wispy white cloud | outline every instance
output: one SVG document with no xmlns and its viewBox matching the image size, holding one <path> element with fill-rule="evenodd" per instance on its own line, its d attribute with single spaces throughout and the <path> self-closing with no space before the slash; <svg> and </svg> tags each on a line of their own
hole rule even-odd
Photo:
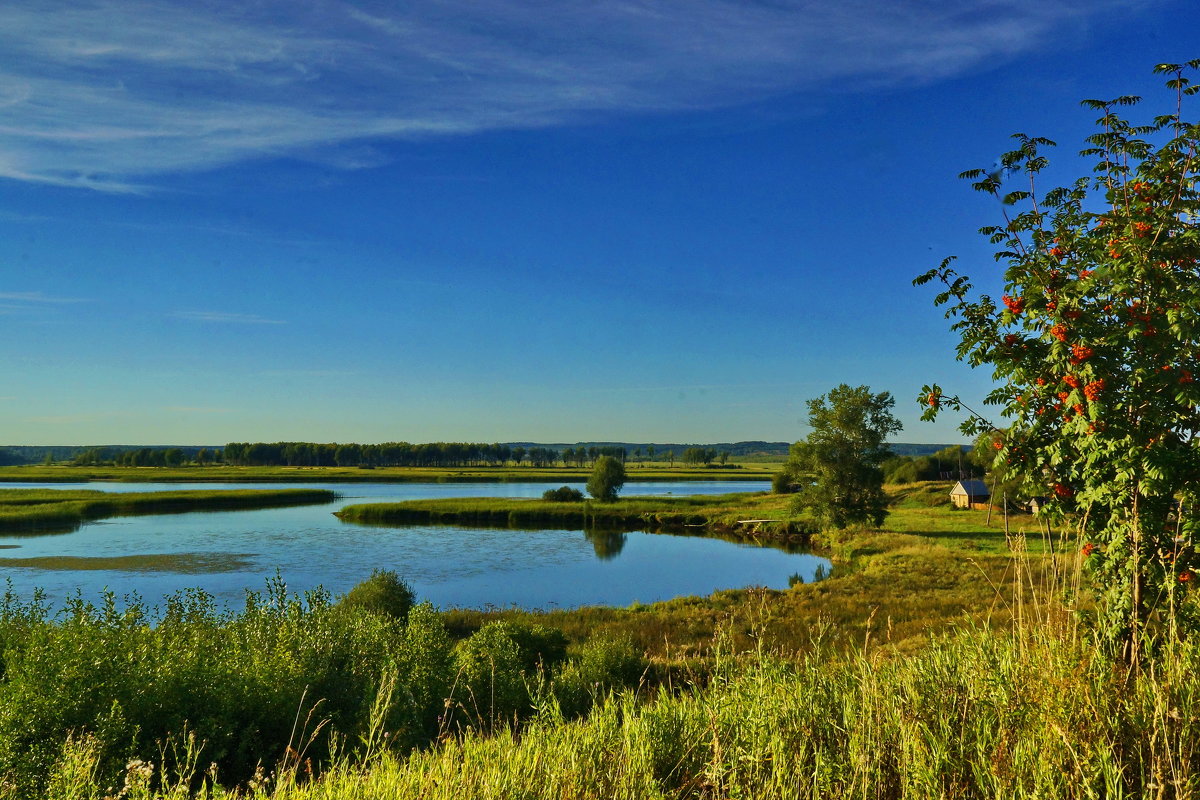
<svg viewBox="0 0 1200 800">
<path fill-rule="evenodd" d="M 278 325 L 286 324 L 284 320 L 268 319 L 258 315 L 215 311 L 176 311 L 168 315 L 174 318 L 191 321 L 210 323 L 233 324 Z"/>
<path fill-rule="evenodd" d="M 280 155 L 317 158 L 344 169 L 369 168 L 386 159 L 370 140 L 438 136 L 499 128 L 535 127 L 588 119 L 597 114 L 712 108 L 813 86 L 892 84 L 935 80 L 1027 51 L 1064 27 L 1156 0 L 839 0 L 630 0 L 606 3 L 583 0 L 533 4 L 511 0 L 447 0 L 437 3 L 396 4 L 379 0 L 328 0 L 322 3 L 147 0 L 13 0 L 0 8 L 0 178 L 127 192 L 141 191 L 158 175 Z"/>
<path fill-rule="evenodd" d="M 5 301 L 5 307 L 18 307 L 27 304 L 45 305 L 50 304 L 68 304 L 86 302 L 91 302 L 85 298 L 50 296 L 38 291 L 33 292 L 0 292 L 0 301 Z"/>
</svg>

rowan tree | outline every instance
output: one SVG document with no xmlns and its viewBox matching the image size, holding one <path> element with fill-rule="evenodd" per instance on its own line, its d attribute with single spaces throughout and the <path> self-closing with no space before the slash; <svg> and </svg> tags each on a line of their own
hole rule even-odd
<svg viewBox="0 0 1200 800">
<path fill-rule="evenodd" d="M 1148 637 L 1166 628 L 1176 632 L 1195 625 L 1194 604 L 1186 595 L 1195 574 L 1196 501 L 1200 491 L 1200 385 L 1200 227 L 1196 177 L 1200 126 L 1184 119 L 1185 100 L 1199 90 L 1186 77 L 1200 67 L 1200 60 L 1157 66 L 1154 72 L 1168 76 L 1174 107 L 1139 126 L 1122 116 L 1140 97 L 1082 101 L 1101 116 L 1082 154 L 1097 161 L 1092 176 L 1039 195 L 1038 176 L 1049 164 L 1042 151 L 1054 142 L 1017 133 L 1018 148 L 1002 156 L 998 169 L 963 172 L 977 190 L 996 196 L 1004 206 L 1003 223 L 980 229 L 998 249 L 995 258 L 1003 267 L 1004 292 L 998 304 L 950 267 L 952 258 L 916 279 L 919 285 L 936 279 L 945 285 L 935 302 L 949 305 L 947 313 L 960 337 L 957 356 L 973 366 L 991 366 L 996 385 L 984 402 L 999 408 L 1004 428 L 972 411 L 962 430 L 973 435 L 993 431 L 994 458 L 1007 475 L 1019 477 L 1027 494 L 1048 496 L 1047 513 L 1074 526 L 1102 602 L 1102 634 L 1135 662 Z M 964 409 L 960 400 L 933 384 L 921 390 L 928 420 L 945 407 Z"/>
</svg>

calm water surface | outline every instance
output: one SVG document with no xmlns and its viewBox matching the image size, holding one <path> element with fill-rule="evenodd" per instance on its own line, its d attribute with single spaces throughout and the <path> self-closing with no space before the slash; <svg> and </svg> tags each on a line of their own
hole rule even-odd
<svg viewBox="0 0 1200 800">
<path fill-rule="evenodd" d="M 152 604 L 181 588 L 198 587 L 229 603 L 239 605 L 247 589 L 262 589 L 278 569 L 293 592 L 322 586 L 337 595 L 381 568 L 396 570 L 413 586 L 419 598 L 441 606 L 550 608 L 600 604 L 623 605 L 755 585 L 786 589 L 789 576 L 797 573 L 809 581 L 827 561 L 816 556 L 704 538 L 639 532 L 620 534 L 557 530 L 521 531 L 444 526 L 364 527 L 340 522 L 331 513 L 350 503 L 470 496 L 539 497 L 549 483 L 467 484 L 222 484 L 88 483 L 84 484 L 21 484 L 19 488 L 85 488 L 116 492 L 226 488 L 330 488 L 343 496 L 332 504 L 252 511 L 212 512 L 118 518 L 87 524 L 74 533 L 37 536 L 0 536 L 0 579 L 7 578 L 22 597 L 41 587 L 55 603 L 78 589 L 89 600 L 108 588 L 120 595 L 135 592 Z M 767 482 L 628 483 L 622 495 L 708 494 L 766 490 Z"/>
</svg>

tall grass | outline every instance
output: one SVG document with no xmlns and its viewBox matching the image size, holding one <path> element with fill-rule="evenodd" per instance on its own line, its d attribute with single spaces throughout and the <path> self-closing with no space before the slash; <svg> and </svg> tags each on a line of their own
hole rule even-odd
<svg viewBox="0 0 1200 800">
<path fill-rule="evenodd" d="M 452 700 L 443 719 L 466 719 L 474 724 L 447 727 L 437 720 L 433 736 L 414 750 L 412 738 L 390 738 L 392 706 L 407 707 L 406 672 L 384 673 L 359 692 L 359 739 L 330 750 L 323 771 L 313 772 L 290 750 L 264 758 L 261 773 L 210 772 L 203 757 L 159 759 L 169 767 L 147 778 L 141 761 L 114 773 L 95 727 L 59 727 L 39 797 L 97 798 L 128 784 L 127 797 L 182 798 L 202 787 L 204 797 L 284 800 L 522 798 L 696 798 L 844 798 L 856 800 L 947 798 L 1200 798 L 1200 642 L 1165 637 L 1147 662 L 1133 670 L 1105 655 L 1070 599 L 1079 592 L 1078 558 L 1047 540 L 1038 553 L 1020 535 L 994 540 L 976 512 L 950 512 L 918 504 L 897 510 L 897 522 L 912 532 L 858 532 L 825 540 L 845 567 L 845 574 L 783 593 L 759 592 L 751 609 L 746 592 L 678 600 L 650 608 L 593 610 L 586 620 L 662 619 L 683 608 L 682 626 L 718 630 L 702 660 L 657 664 L 658 691 L 624 689 L 640 664 L 628 646 L 597 637 L 575 659 L 559 662 L 551 682 L 526 680 L 532 652 L 553 663 L 560 642 L 551 632 L 507 633 L 491 617 L 457 618 L 475 632 L 452 654 L 455 679 L 442 696 L 433 682 L 423 695 L 436 709 L 438 696 L 472 700 L 469 714 Z M 805 644 L 776 649 L 777 633 L 793 616 L 807 619 Z M 177 720 L 163 738 L 184 754 L 207 746 Z M 920 636 L 920 629 L 958 618 L 956 627 Z M 554 614 L 526 618 L 558 621 Z"/>
<path fill-rule="evenodd" d="M 473 730 L 423 752 L 380 750 L 364 763 L 344 759 L 314 781 L 288 763 L 240 792 L 214 785 L 213 797 L 271 798 L 275 800 L 411 798 L 434 800 L 542 798 L 761 798 L 849 798 L 867 800 L 946 798 L 1190 798 L 1200 791 L 1200 653 L 1194 643 L 1176 643 L 1159 654 L 1151 668 L 1128 674 L 1100 656 L 1087 637 L 1061 623 L 1003 635 L 977 628 L 936 640 L 917 656 L 900 659 L 866 651 L 836 656 L 817 647 L 797 662 L 758 652 L 723 660 L 708 685 L 642 700 L 630 693 L 617 695 L 583 719 L 565 722 L 552 701 L 519 734 L 508 728 L 490 735 Z M 64 749 L 58 773 L 87 771 L 86 745 L 76 742 Z M 62 793 L 61 797 L 87 797 L 87 793 Z"/>
<path fill-rule="evenodd" d="M 725 534 L 740 533 L 770 541 L 806 541 L 814 529 L 806 520 L 788 519 L 777 501 L 762 493 L 730 493 L 725 495 L 670 497 L 628 498 L 612 502 L 560 502 L 529 498 L 450 498 L 350 505 L 335 513 L 342 521 L 356 524 L 388 526 L 422 524 L 446 524 L 533 529 L 558 528 L 572 530 L 595 529 L 684 532 L 697 529 Z"/>
<path fill-rule="evenodd" d="M 336 492 L 320 489 L 234 490 L 204 490 L 127 493 L 111 493 L 98 491 L 41 489 L 37 490 L 0 489 L 0 532 L 49 532 L 73 530 L 86 521 L 116 516 L 179 513 L 197 511 L 240 510 L 329 503 L 340 497 Z"/>
</svg>

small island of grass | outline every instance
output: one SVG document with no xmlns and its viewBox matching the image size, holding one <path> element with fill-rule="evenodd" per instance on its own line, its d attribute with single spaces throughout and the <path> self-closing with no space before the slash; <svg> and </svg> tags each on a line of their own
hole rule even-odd
<svg viewBox="0 0 1200 800">
<path fill-rule="evenodd" d="M 247 510 L 287 506 L 329 503 L 340 497 L 336 492 L 322 489 L 248 490 L 202 490 L 132 493 L 112 493 L 93 490 L 21 489 L 0 489 L 0 531 L 42 533 L 71 531 L 88 521 L 118 516 L 183 513 L 197 511 Z"/>
</svg>

